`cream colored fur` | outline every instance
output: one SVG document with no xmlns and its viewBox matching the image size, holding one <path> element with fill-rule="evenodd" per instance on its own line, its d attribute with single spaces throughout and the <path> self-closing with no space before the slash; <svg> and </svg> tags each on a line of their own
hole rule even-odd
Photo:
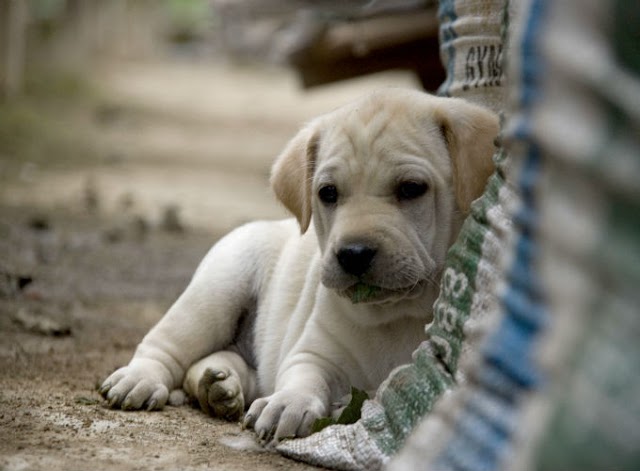
<svg viewBox="0 0 640 471">
<path fill-rule="evenodd" d="M 374 391 L 394 367 L 410 361 L 412 352 L 424 337 L 424 325 L 430 321 L 446 251 L 454 240 L 473 199 L 479 196 L 492 170 L 493 143 L 498 131 L 498 120 L 492 112 L 457 99 L 435 97 L 415 91 L 386 88 L 310 122 L 289 144 L 274 164 L 272 182 L 276 195 L 297 219 L 251 223 L 236 229 L 217 243 L 201 263 L 187 289 L 139 345 L 131 362 L 111 375 L 100 388 L 111 406 L 126 409 L 162 409 L 171 390 L 182 387 L 209 414 L 236 420 L 244 414 L 244 423 L 265 440 L 307 435 L 315 419 L 330 413 L 331 404 L 349 392 L 351 386 Z M 365 248 L 374 254 L 369 262 L 363 262 L 359 254 Z M 337 255 L 346 253 L 350 256 L 348 264 Z M 324 201 L 327 191 L 336 201 Z"/>
</svg>

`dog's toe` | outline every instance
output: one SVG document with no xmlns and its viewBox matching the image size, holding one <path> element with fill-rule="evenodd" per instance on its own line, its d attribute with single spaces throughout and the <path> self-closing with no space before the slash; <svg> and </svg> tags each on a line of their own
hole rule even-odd
<svg viewBox="0 0 640 471">
<path fill-rule="evenodd" d="M 239 378 L 233 371 L 216 370 L 208 368 L 203 375 L 198 384 L 197 398 L 202 409 L 210 415 L 228 420 L 235 421 L 240 419 L 244 411 L 245 402 Z"/>
</svg>

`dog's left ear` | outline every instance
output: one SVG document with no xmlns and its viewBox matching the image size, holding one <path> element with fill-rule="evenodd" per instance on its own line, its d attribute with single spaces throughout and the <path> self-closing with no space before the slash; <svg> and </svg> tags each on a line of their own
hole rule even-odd
<svg viewBox="0 0 640 471">
<path fill-rule="evenodd" d="M 312 197 L 311 185 L 315 167 L 319 136 L 316 125 L 312 122 L 300 131 L 288 144 L 276 160 L 272 168 L 271 177 L 271 185 L 277 197 L 284 205 L 298 220 L 302 233 L 306 232 L 310 224 L 312 211 L 311 201 Z"/>
<path fill-rule="evenodd" d="M 441 128 L 452 162 L 455 193 L 459 209 L 465 214 L 469 212 L 471 203 L 482 194 L 488 179 L 494 170 L 493 155 L 496 149 L 495 143 L 499 130 L 499 120 L 497 115 L 488 109 L 472 104 L 460 99 L 447 98 L 436 110 L 435 117 Z"/>
</svg>

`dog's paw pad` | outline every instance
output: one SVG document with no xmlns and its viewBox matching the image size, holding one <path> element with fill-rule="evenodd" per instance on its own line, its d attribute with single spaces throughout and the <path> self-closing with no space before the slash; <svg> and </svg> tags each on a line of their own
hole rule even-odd
<svg viewBox="0 0 640 471">
<path fill-rule="evenodd" d="M 198 384 L 198 400 L 203 410 L 213 416 L 233 421 L 239 420 L 242 416 L 245 404 L 241 385 L 238 377 L 233 371 L 220 370 L 216 370 L 208 368 L 204 373 Z"/>
</svg>

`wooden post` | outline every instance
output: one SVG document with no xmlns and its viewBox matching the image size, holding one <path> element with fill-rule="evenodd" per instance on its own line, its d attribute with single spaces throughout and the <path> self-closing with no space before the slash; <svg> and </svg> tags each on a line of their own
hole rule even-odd
<svg viewBox="0 0 640 471">
<path fill-rule="evenodd" d="M 6 36 L 4 39 L 5 45 L 4 58 L 5 62 L 4 67 L 5 76 L 2 84 L 4 89 L 2 91 L 5 98 L 11 98 L 21 93 L 23 85 L 26 48 L 26 36 L 27 16 L 28 14 L 26 0 L 9 0 L 7 16 L 5 20 L 6 24 L 5 32 Z"/>
</svg>

